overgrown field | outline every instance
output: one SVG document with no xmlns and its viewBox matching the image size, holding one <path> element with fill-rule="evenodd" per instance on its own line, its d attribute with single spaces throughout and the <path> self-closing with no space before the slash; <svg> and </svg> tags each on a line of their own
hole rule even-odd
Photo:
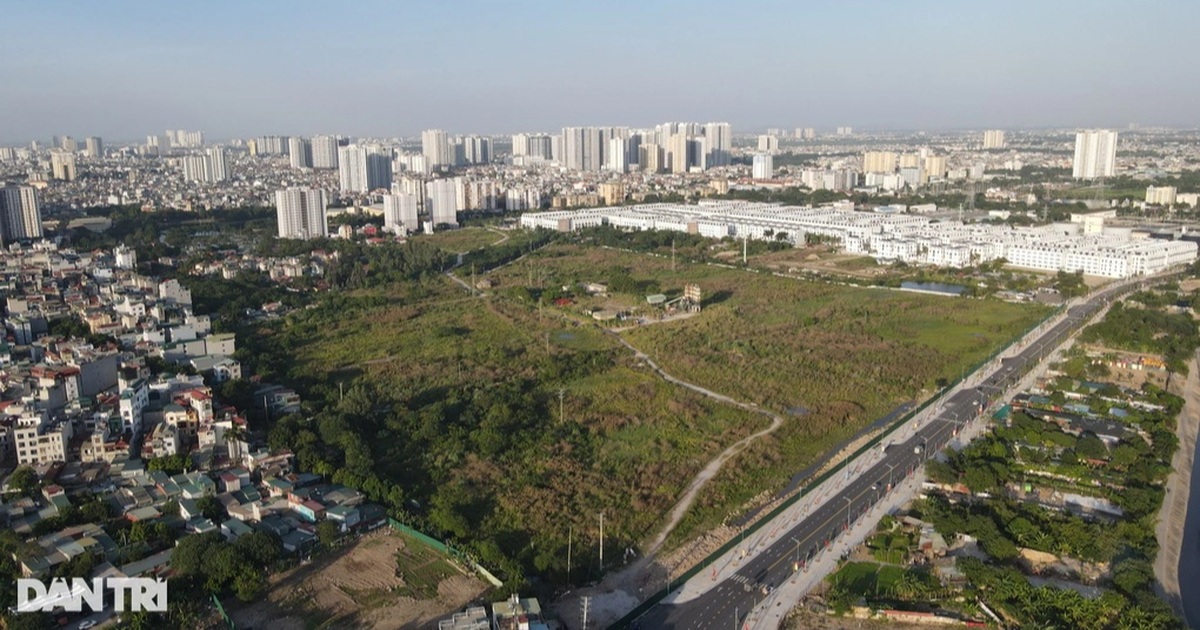
<svg viewBox="0 0 1200 630">
<path fill-rule="evenodd" d="M 499 283 L 486 297 L 474 297 L 439 275 L 328 295 L 319 305 L 258 328 L 246 349 L 254 374 L 297 386 L 312 410 L 273 422 L 271 446 L 293 448 L 302 467 L 361 489 L 405 521 L 464 546 L 509 582 L 532 573 L 557 583 L 595 578 L 598 514 L 605 513 L 606 565 L 619 563 L 623 549 L 647 542 L 693 476 L 727 445 L 768 425 L 767 417 L 738 410 L 662 380 L 583 312 L 579 282 L 607 282 L 617 306 L 646 321 L 658 318 L 644 294 L 681 295 L 684 283 L 697 283 L 704 292 L 704 311 L 686 320 L 654 324 L 622 333 L 678 377 L 785 415 L 783 428 L 755 442 L 717 475 L 672 537 L 676 542 L 728 517 L 757 493 L 780 490 L 790 476 L 902 402 L 921 398 L 1031 325 L 1043 312 L 1033 307 L 802 282 L 762 274 L 579 245 L 551 244 L 487 275 Z M 570 577 L 566 561 L 569 531 L 577 554 Z M 577 301 L 557 308 L 554 300 L 569 296 Z"/>
<path fill-rule="evenodd" d="M 579 582 L 595 575 L 598 515 L 605 512 L 606 559 L 619 558 L 624 547 L 636 547 L 656 530 L 691 478 L 724 447 L 769 423 L 766 417 L 734 409 L 665 383 L 604 332 L 503 299 L 472 298 L 441 277 L 406 296 L 387 298 L 363 292 L 296 315 L 263 331 L 268 373 L 301 386 L 308 399 L 330 401 L 313 422 L 298 416 L 278 420 L 271 432 L 272 445 L 295 448 L 304 468 L 333 476 L 408 514 L 406 519 L 434 534 L 466 543 L 487 566 L 514 574 L 518 569 L 561 581 L 566 579 L 568 535 L 572 529 L 575 554 L 573 578 Z"/>
<path fill-rule="evenodd" d="M 788 478 L 855 433 L 908 401 L 923 399 L 1035 324 L 1049 312 L 1044 307 L 808 282 L 710 265 L 674 263 L 667 257 L 555 244 L 496 274 L 500 291 L 519 295 L 526 286 L 558 296 L 565 285 L 581 304 L 591 303 L 575 286 L 582 282 L 608 283 L 611 293 L 607 302 L 632 305 L 631 320 L 653 321 L 654 308 L 645 304 L 644 293 L 681 294 L 684 283 L 697 283 L 704 293 L 703 312 L 685 320 L 646 325 L 621 333 L 674 376 L 771 410 L 788 418 L 781 430 L 757 441 L 717 476 L 687 518 L 680 533 L 721 520 L 730 509 L 766 489 L 779 490 Z M 561 310 L 574 318 L 583 316 L 575 305 Z"/>
<path fill-rule="evenodd" d="M 452 252 L 464 252 L 488 246 L 504 238 L 502 234 L 482 228 L 472 227 L 467 227 L 459 229 L 447 230 L 426 235 L 418 235 L 413 237 L 414 240 L 433 245 Z"/>
</svg>

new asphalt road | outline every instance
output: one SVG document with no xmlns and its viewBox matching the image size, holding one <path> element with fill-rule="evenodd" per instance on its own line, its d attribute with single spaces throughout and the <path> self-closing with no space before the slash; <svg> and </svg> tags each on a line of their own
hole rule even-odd
<svg viewBox="0 0 1200 630">
<path fill-rule="evenodd" d="M 906 442 L 883 441 L 883 459 L 853 477 L 846 467 L 847 482 L 842 488 L 810 512 L 774 543 L 761 549 L 749 549 L 743 566 L 732 576 L 698 598 L 678 604 L 659 604 L 635 621 L 632 627 L 647 629 L 678 629 L 741 628 L 747 615 L 772 589 L 790 576 L 846 529 L 903 476 L 910 474 L 954 437 L 962 423 L 976 416 L 1009 386 L 1066 340 L 1075 328 L 1104 306 L 1112 296 L 1130 285 L 1109 288 L 1095 294 L 1082 304 L 1071 307 L 1060 322 L 1046 329 L 1017 352 L 984 369 L 993 369 L 976 387 L 962 389 L 945 400 L 935 417 L 919 427 Z"/>
</svg>

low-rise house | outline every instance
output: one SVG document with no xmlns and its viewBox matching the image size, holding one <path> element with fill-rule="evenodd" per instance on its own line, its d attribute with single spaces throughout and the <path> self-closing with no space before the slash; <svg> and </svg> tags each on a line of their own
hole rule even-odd
<svg viewBox="0 0 1200 630">
<path fill-rule="evenodd" d="M 202 513 L 197 504 L 196 500 L 188 498 L 185 498 L 178 500 L 179 512 L 181 517 L 188 520 L 201 517 Z"/>
<path fill-rule="evenodd" d="M 185 529 L 190 533 L 196 535 L 201 535 L 213 531 L 219 531 L 219 528 L 208 519 L 206 518 L 195 518 L 186 522 Z"/>
<path fill-rule="evenodd" d="M 357 527 L 360 521 L 360 517 L 358 509 L 354 507 L 341 505 L 337 505 L 326 510 L 325 515 L 327 520 L 337 523 L 341 532 L 345 533 Z"/>
<path fill-rule="evenodd" d="M 122 566 L 117 570 L 123 577 L 164 577 L 170 575 L 170 561 L 173 554 L 174 548 L 169 548 L 164 551 L 155 554 L 143 559 Z"/>
<path fill-rule="evenodd" d="M 216 494 L 216 485 L 214 481 L 205 474 L 197 471 L 197 472 L 184 473 L 172 477 L 172 481 L 177 484 L 183 497 L 196 499 L 205 496 L 211 496 Z"/>
<path fill-rule="evenodd" d="M 156 458 L 175 455 L 181 452 L 183 448 L 180 434 L 175 425 L 166 422 L 156 424 L 144 441 L 142 449 L 143 458 Z"/>
<path fill-rule="evenodd" d="M 221 524 L 220 529 L 223 535 L 231 542 L 242 536 L 252 533 L 253 529 L 240 520 L 231 518 Z"/>
<path fill-rule="evenodd" d="M 277 385 L 265 385 L 256 391 L 254 395 L 256 408 L 265 408 L 273 418 L 299 411 L 301 400 L 298 394 L 292 389 Z"/>
<path fill-rule="evenodd" d="M 285 478 L 276 477 L 265 480 L 264 485 L 270 497 L 285 497 L 291 494 L 294 489 L 293 484 Z"/>
<path fill-rule="evenodd" d="M 241 489 L 242 485 L 241 478 L 237 475 L 230 471 L 226 471 L 219 474 L 218 478 L 220 489 L 224 492 L 235 492 Z"/>
<path fill-rule="evenodd" d="M 292 504 L 292 510 L 302 517 L 306 522 L 314 523 L 324 519 L 326 508 L 320 503 L 313 500 L 306 500 L 302 502 Z"/>
<path fill-rule="evenodd" d="M 349 506 L 356 506 L 361 504 L 365 500 L 365 496 L 362 492 L 336 484 L 335 485 L 323 487 L 317 494 L 317 498 L 326 505 Z"/>
<path fill-rule="evenodd" d="M 146 506 L 129 510 L 125 515 L 126 519 L 132 522 L 152 521 L 157 519 L 162 516 L 161 512 L 153 506 Z"/>
<path fill-rule="evenodd" d="M 276 477 L 291 470 L 294 454 L 289 450 L 285 449 L 273 452 L 263 449 L 247 453 L 242 460 L 244 464 L 251 474 L 258 472 L 261 478 Z"/>
<path fill-rule="evenodd" d="M 315 535 L 302 529 L 297 528 L 290 531 L 280 538 L 284 550 L 290 553 L 302 552 L 305 548 L 312 546 L 316 541 Z"/>
<path fill-rule="evenodd" d="M 494 629 L 499 630 L 521 630 L 537 628 L 546 628 L 542 618 L 542 611 L 539 601 L 535 598 L 521 598 L 515 594 L 507 600 L 492 603 Z"/>
</svg>

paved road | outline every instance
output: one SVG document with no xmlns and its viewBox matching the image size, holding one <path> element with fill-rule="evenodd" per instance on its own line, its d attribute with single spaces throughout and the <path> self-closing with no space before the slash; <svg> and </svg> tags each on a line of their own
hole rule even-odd
<svg viewBox="0 0 1200 630">
<path fill-rule="evenodd" d="M 1182 605 L 1187 626 L 1193 628 L 1200 628 L 1200 439 L 1196 444 L 1195 458 L 1191 472 L 1190 493 L 1188 501 L 1183 537 L 1180 547 L 1179 561 L 1177 567 L 1178 573 L 1179 599 Z"/>
<path fill-rule="evenodd" d="M 897 480 L 909 475 L 953 437 L 962 423 L 975 416 L 1008 386 L 1020 379 L 1025 369 L 1034 365 L 1065 341 L 1075 327 L 1105 305 L 1112 294 L 1123 287 L 1111 287 L 1095 294 L 1082 304 L 1069 308 L 1066 317 L 1053 327 L 1044 325 L 1044 332 L 1011 356 L 1002 359 L 980 382 L 978 387 L 960 390 L 945 401 L 937 414 L 917 430 L 908 440 L 887 446 L 882 460 L 865 470 L 817 507 L 804 515 L 796 525 L 765 549 L 750 549 L 744 565 L 733 575 L 699 598 L 678 604 L 661 604 L 653 608 L 635 622 L 633 627 L 675 629 L 738 628 L 743 625 L 745 617 L 765 596 L 763 592 L 779 584 L 826 546 L 886 493 Z"/>
</svg>

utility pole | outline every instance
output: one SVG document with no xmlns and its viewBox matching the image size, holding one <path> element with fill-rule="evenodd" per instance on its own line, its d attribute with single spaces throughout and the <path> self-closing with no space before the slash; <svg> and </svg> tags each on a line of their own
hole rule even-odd
<svg viewBox="0 0 1200 630">
<path fill-rule="evenodd" d="M 568 557 L 567 580 L 569 584 L 571 576 L 572 560 L 572 548 L 573 528 L 569 527 L 568 548 Z"/>
<path fill-rule="evenodd" d="M 603 570 L 603 551 L 604 531 L 603 527 L 604 521 L 604 515 L 602 511 L 599 515 L 599 530 L 600 534 L 599 555 L 599 563 L 601 574 Z"/>
<path fill-rule="evenodd" d="M 586 596 L 582 598 L 582 629 L 585 630 L 587 629 L 588 617 L 588 610 L 590 599 L 591 598 Z"/>
<path fill-rule="evenodd" d="M 748 242 L 748 234 L 743 236 L 743 264 L 747 264 Z"/>
<path fill-rule="evenodd" d="M 676 258 L 675 253 L 676 255 L 675 244 L 675 240 L 673 237 L 672 242 L 672 247 L 671 268 L 673 273 L 676 269 L 676 263 L 675 265 Z"/>
</svg>

